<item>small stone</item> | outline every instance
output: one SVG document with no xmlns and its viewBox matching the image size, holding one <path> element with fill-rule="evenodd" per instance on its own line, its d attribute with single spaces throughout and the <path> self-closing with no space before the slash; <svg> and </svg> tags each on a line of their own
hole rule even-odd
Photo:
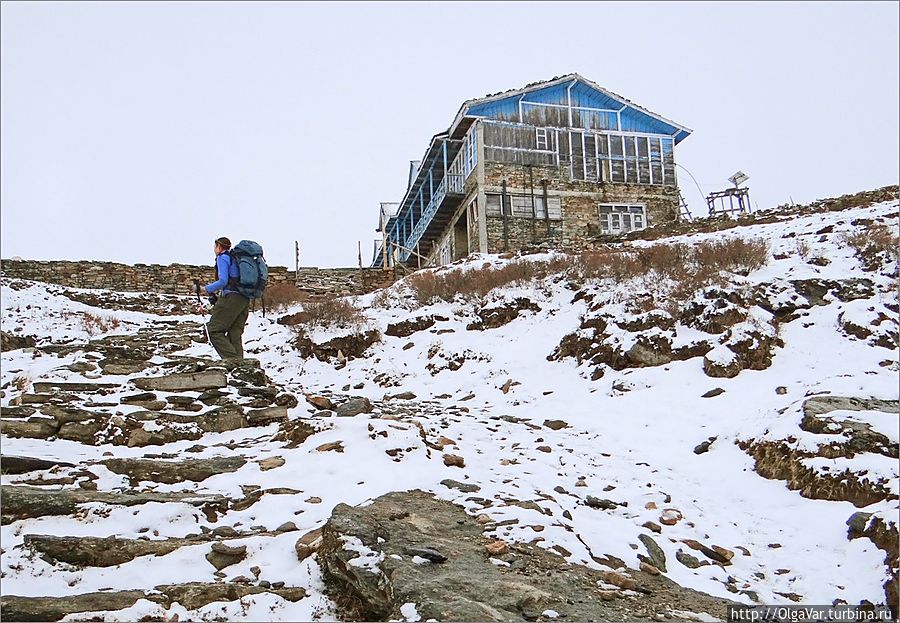
<svg viewBox="0 0 900 623">
<path fill-rule="evenodd" d="M 329 398 L 323 396 L 313 395 L 306 395 L 305 397 L 308 403 L 320 410 L 331 410 L 335 407 L 332 402 Z"/>
<path fill-rule="evenodd" d="M 778 386 L 780 387 L 776 387 L 775 392 L 779 395 L 783 395 L 787 394 L 787 387 L 783 386 Z"/>
<path fill-rule="evenodd" d="M 617 508 L 618 504 L 611 500 L 598 498 L 590 495 L 585 498 L 585 505 L 591 508 L 602 510 L 613 510 Z"/>
<path fill-rule="evenodd" d="M 312 496 L 312 497 L 306 499 L 305 502 L 307 503 L 314 504 L 318 504 L 322 502 L 321 498 L 316 496 Z"/>
<path fill-rule="evenodd" d="M 679 510 L 675 509 L 665 509 L 661 515 L 658 521 L 664 525 L 672 526 L 677 524 L 684 517 Z"/>
<path fill-rule="evenodd" d="M 600 590 L 596 592 L 601 599 L 601 600 L 606 601 L 612 601 L 616 599 L 618 595 L 615 591 Z"/>
<path fill-rule="evenodd" d="M 281 457 L 270 457 L 272 458 L 263 459 L 258 461 L 261 471 L 266 471 L 283 466 L 285 463 L 285 459 Z"/>
<path fill-rule="evenodd" d="M 465 463 L 463 457 L 457 455 L 447 454 L 443 454 L 443 461 L 446 466 L 453 466 L 461 468 L 465 468 Z"/>
<path fill-rule="evenodd" d="M 257 585 L 261 587 L 262 588 L 269 588 L 271 587 L 271 583 L 269 581 L 265 580 L 260 580 Z"/>
<path fill-rule="evenodd" d="M 698 558 L 679 549 L 676 553 L 676 559 L 685 566 L 691 569 L 696 569 L 702 566 L 709 564 L 708 562 L 701 562 Z"/>
<path fill-rule="evenodd" d="M 451 479 L 446 479 L 441 481 L 441 484 L 448 488 L 455 489 L 465 493 L 472 493 L 477 492 L 481 489 L 478 485 L 462 483 Z"/>
<path fill-rule="evenodd" d="M 544 426 L 553 430 L 559 430 L 570 427 L 565 421 L 559 420 L 545 420 L 543 424 Z"/>
<path fill-rule="evenodd" d="M 727 561 L 729 561 L 734 557 L 734 552 L 725 548 L 716 545 L 712 545 L 712 550 L 714 551 Z"/>
<path fill-rule="evenodd" d="M 336 411 L 337 417 L 351 417 L 365 413 L 371 413 L 373 409 L 370 401 L 364 397 L 354 397 L 345 402 L 337 407 Z"/>
<path fill-rule="evenodd" d="M 456 445 L 455 441 L 444 436 L 440 436 L 438 440 L 437 445 L 442 448 L 448 445 Z"/>
<path fill-rule="evenodd" d="M 704 441 L 694 448 L 694 453 L 698 455 L 705 453 L 708 451 L 711 445 L 715 440 L 717 438 L 713 438 L 710 440 Z"/>
<path fill-rule="evenodd" d="M 638 583 L 633 578 L 621 573 L 613 571 L 601 571 L 600 575 L 603 581 L 626 590 L 633 590 L 638 587 Z"/>
<path fill-rule="evenodd" d="M 508 545 L 505 541 L 501 540 L 497 540 L 490 543 L 485 546 L 485 549 L 491 557 L 495 557 L 500 556 L 506 554 L 509 550 Z"/>
<path fill-rule="evenodd" d="M 300 562 L 318 550 L 322 543 L 322 532 L 320 528 L 309 532 L 302 536 L 295 544 L 295 551 Z"/>
<path fill-rule="evenodd" d="M 213 552 L 227 556 L 238 557 L 242 557 L 246 555 L 246 545 L 234 546 L 229 546 L 221 542 L 215 542 L 212 546 L 212 550 Z"/>
<path fill-rule="evenodd" d="M 649 510 L 653 510 L 657 509 L 657 505 L 656 503 L 651 501 L 645 504 L 645 509 Z"/>
<path fill-rule="evenodd" d="M 289 521 L 282 524 L 276 528 L 275 532 L 287 532 L 296 531 L 299 529 L 294 522 Z"/>
<path fill-rule="evenodd" d="M 321 445 L 316 448 L 317 451 L 322 452 L 332 451 L 333 450 L 337 452 L 343 453 L 344 449 L 341 441 L 335 441 L 327 443 Z"/>
<path fill-rule="evenodd" d="M 645 562 L 640 562 L 640 570 L 651 575 L 660 575 L 660 570 L 654 566 Z"/>
<path fill-rule="evenodd" d="M 362 389 L 365 387 L 365 383 L 363 382 L 361 382 L 354 385 L 353 384 L 353 389 L 358 390 Z"/>
<path fill-rule="evenodd" d="M 288 409 L 292 409 L 298 406 L 299 402 L 296 397 L 288 393 L 283 393 L 276 396 L 275 401 L 276 406 L 282 406 Z"/>
<path fill-rule="evenodd" d="M 656 533 L 661 533 L 662 529 L 660 525 L 656 523 L 651 521 L 647 521 L 641 526 L 647 528 Z"/>
<path fill-rule="evenodd" d="M 258 578 L 261 572 L 261 570 L 259 566 L 253 566 L 250 568 L 250 572 L 257 578 Z"/>
<path fill-rule="evenodd" d="M 721 388 L 716 388 L 707 392 L 700 397 L 705 398 L 710 398 L 718 396 L 726 392 Z"/>
<path fill-rule="evenodd" d="M 539 445 L 536 449 L 539 451 L 547 453 L 551 453 L 552 449 L 548 446 L 544 445 L 540 446 Z"/>
</svg>

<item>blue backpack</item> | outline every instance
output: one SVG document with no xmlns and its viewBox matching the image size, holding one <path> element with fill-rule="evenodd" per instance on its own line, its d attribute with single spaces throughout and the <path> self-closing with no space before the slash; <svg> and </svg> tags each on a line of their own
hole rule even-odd
<svg viewBox="0 0 900 623">
<path fill-rule="evenodd" d="M 242 240 L 228 252 L 237 267 L 238 276 L 230 278 L 228 288 L 232 289 L 251 300 L 260 299 L 263 295 L 267 284 L 268 274 L 268 268 L 263 255 L 263 248 L 255 241 Z"/>
</svg>

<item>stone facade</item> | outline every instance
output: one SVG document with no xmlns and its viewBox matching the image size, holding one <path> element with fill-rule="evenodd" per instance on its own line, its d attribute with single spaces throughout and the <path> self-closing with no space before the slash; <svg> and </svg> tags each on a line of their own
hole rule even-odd
<svg viewBox="0 0 900 623">
<path fill-rule="evenodd" d="M 584 247 L 586 242 L 600 235 L 599 203 L 645 204 L 648 224 L 658 224 L 676 221 L 678 217 L 679 199 L 677 187 L 570 180 L 567 165 L 534 167 L 531 173 L 522 165 L 487 162 L 484 167 L 484 189 L 486 193 L 501 193 L 505 180 L 507 193 L 530 195 L 534 179 L 534 196 L 543 197 L 543 181 L 546 181 L 548 198 L 559 197 L 561 208 L 561 219 L 528 218 L 482 214 L 486 221 L 488 235 L 487 252 L 494 253 L 523 248 L 536 243 L 548 243 L 558 248 L 575 249 Z"/>
<path fill-rule="evenodd" d="M 4 277 L 30 280 L 57 284 L 69 287 L 112 290 L 122 292 L 156 292 L 170 294 L 193 294 L 193 279 L 206 283 L 215 280 L 215 270 L 212 266 L 140 264 L 132 265 L 94 261 L 60 261 L 2 260 L 0 271 Z M 300 290 L 311 294 L 330 295 L 364 294 L 390 285 L 398 278 L 394 271 L 369 268 L 329 268 L 301 267 L 297 273 L 284 267 L 269 266 L 269 286 L 296 283 Z"/>
</svg>

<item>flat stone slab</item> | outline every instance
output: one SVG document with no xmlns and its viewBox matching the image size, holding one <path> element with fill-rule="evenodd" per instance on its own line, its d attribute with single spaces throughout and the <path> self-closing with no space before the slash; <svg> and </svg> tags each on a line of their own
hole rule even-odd
<svg viewBox="0 0 900 623">
<path fill-rule="evenodd" d="M 91 502 L 99 502 L 112 505 L 132 506 L 152 502 L 180 502 L 198 506 L 212 504 L 226 508 L 229 500 L 223 496 L 197 495 L 174 493 L 113 493 L 73 489 L 48 489 L 39 487 L 10 485 L 1 485 L 0 490 L 0 498 L 3 502 L 0 523 L 7 524 L 19 519 L 71 514 L 77 510 L 78 505 Z"/>
<path fill-rule="evenodd" d="M 4 621 L 57 621 L 70 614 L 119 610 L 129 607 L 141 599 L 146 599 L 167 607 L 176 602 L 191 610 L 219 601 L 229 602 L 238 600 L 246 596 L 264 593 L 276 594 L 289 601 L 296 602 L 306 597 L 305 589 L 298 587 L 268 588 L 232 583 L 197 583 L 155 586 L 156 592 L 149 594 L 143 590 L 134 590 L 87 593 L 62 597 L 25 597 L 5 595 L 0 598 L 0 610 L 3 614 Z"/>
<path fill-rule="evenodd" d="M 233 472 L 241 468 L 247 461 L 242 456 L 233 457 L 219 457 L 207 459 L 191 459 L 180 461 L 173 461 L 146 459 L 109 459 L 102 462 L 111 472 L 128 476 L 133 486 L 142 481 L 149 481 L 168 484 L 174 484 L 186 481 L 199 482 L 218 474 Z"/>
<path fill-rule="evenodd" d="M 174 392 L 181 391 L 199 391 L 227 387 L 227 380 L 225 372 L 218 370 L 210 370 L 201 372 L 179 373 L 155 377 L 143 377 L 132 379 L 133 384 L 140 389 L 147 391 L 157 390 Z"/>
<path fill-rule="evenodd" d="M 0 458 L 0 470 L 4 474 L 24 474 L 32 471 L 45 470 L 55 467 L 75 467 L 74 464 L 58 461 L 32 457 L 24 457 L 18 456 L 2 455 Z"/>
<path fill-rule="evenodd" d="M 120 387 L 119 384 L 111 383 L 50 382 L 35 382 L 33 385 L 33 392 L 37 394 L 50 393 L 48 392 L 60 391 L 82 393 L 91 393 L 99 391 L 102 389 L 111 389 Z"/>
</svg>

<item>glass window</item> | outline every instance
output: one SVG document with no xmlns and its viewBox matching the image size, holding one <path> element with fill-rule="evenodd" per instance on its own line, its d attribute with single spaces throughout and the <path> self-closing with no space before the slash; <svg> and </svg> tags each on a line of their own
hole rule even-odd
<svg viewBox="0 0 900 623">
<path fill-rule="evenodd" d="M 611 234 L 626 233 L 630 231 L 642 229 L 646 228 L 646 208 L 642 205 L 621 205 L 599 204 L 599 219 L 601 232 Z"/>
<path fill-rule="evenodd" d="M 536 148 L 540 150 L 544 150 L 548 149 L 548 143 L 547 130 L 544 128 L 538 128 L 534 131 L 536 132 Z"/>
</svg>

